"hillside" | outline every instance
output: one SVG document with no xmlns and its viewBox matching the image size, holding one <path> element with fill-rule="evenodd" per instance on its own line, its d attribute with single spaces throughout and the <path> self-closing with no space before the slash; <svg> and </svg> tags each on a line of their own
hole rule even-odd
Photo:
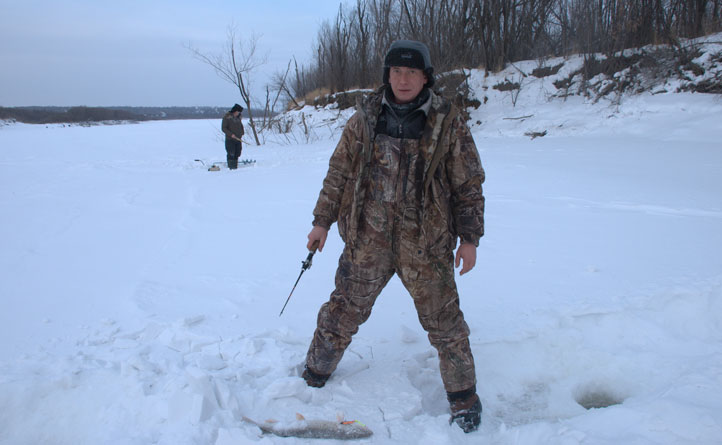
<svg viewBox="0 0 722 445">
<path fill-rule="evenodd" d="M 635 100 L 654 95 L 667 95 L 672 102 L 676 93 L 687 92 L 722 94 L 722 34 L 715 34 L 699 39 L 686 41 L 683 49 L 666 46 L 651 46 L 625 51 L 608 58 L 600 54 L 585 57 L 581 55 L 515 63 L 495 74 L 478 69 L 458 71 L 437 75 L 437 91 L 453 100 L 467 111 L 468 123 L 474 130 L 490 136 L 526 134 L 530 137 L 538 137 L 566 131 L 575 121 L 594 116 L 600 118 L 595 125 L 604 126 L 603 120 L 622 118 L 620 105 L 627 100 Z M 316 98 L 313 103 L 278 116 L 276 131 L 284 138 L 295 141 L 312 140 L 319 135 L 325 135 L 329 128 L 339 128 L 351 114 L 357 97 L 367 91 L 355 90 Z M 541 114 L 536 111 L 540 104 L 554 105 L 554 112 Z M 569 107 L 573 104 L 584 104 L 585 116 L 578 116 L 578 107 Z M 564 110 L 574 108 L 571 115 Z"/>
</svg>

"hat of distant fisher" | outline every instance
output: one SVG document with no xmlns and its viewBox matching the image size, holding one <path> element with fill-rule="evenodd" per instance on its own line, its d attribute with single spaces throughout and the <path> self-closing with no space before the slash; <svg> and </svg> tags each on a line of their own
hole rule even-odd
<svg viewBox="0 0 722 445">
<path fill-rule="evenodd" d="M 389 74 L 391 66 L 399 66 L 419 69 L 423 71 L 427 78 L 426 87 L 430 87 L 434 85 L 433 68 L 431 62 L 429 49 L 425 44 L 419 41 L 411 40 L 397 40 L 391 44 L 384 60 L 383 79 L 384 84 L 389 84 Z"/>
<path fill-rule="evenodd" d="M 243 107 L 240 105 L 236 103 L 232 108 L 230 111 L 232 113 L 238 111 L 238 112 L 242 112 L 243 111 Z"/>
</svg>

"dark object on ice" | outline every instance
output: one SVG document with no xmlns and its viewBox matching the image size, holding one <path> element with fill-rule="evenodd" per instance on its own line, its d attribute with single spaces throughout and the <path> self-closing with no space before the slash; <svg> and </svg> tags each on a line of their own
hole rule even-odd
<svg viewBox="0 0 722 445">
<path fill-rule="evenodd" d="M 223 162 L 215 162 L 211 163 L 211 165 L 208 169 L 208 171 L 219 171 L 228 166 L 228 164 Z M 236 167 L 246 167 L 254 165 L 256 162 L 256 160 L 250 159 L 239 160 Z M 206 165 L 203 161 L 199 159 L 195 159 L 196 162 L 200 162 L 204 166 Z"/>
<path fill-rule="evenodd" d="M 534 139 L 538 137 L 543 137 L 547 135 L 547 131 L 545 130 L 541 132 L 534 132 L 532 131 L 526 132 L 523 134 L 532 138 L 530 139 Z"/>
</svg>

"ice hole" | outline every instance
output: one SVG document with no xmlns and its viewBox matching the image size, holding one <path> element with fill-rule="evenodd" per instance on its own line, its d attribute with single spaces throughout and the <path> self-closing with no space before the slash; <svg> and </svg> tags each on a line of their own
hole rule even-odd
<svg viewBox="0 0 722 445">
<path fill-rule="evenodd" d="M 597 387 L 587 387 L 586 389 L 578 390 L 575 399 L 578 404 L 588 410 L 595 408 L 605 408 L 623 403 L 624 398 L 611 391 Z"/>
</svg>

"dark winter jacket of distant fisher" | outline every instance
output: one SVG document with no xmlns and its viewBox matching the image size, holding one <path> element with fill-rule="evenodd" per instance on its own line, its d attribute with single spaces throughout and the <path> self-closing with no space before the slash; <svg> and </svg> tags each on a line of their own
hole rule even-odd
<svg viewBox="0 0 722 445">
<path fill-rule="evenodd" d="M 240 139 L 244 134 L 244 129 L 240 115 L 236 118 L 230 110 L 224 116 L 222 120 L 222 132 L 225 134 L 226 140 L 232 140 L 232 135 L 234 135 Z"/>
<path fill-rule="evenodd" d="M 414 157 L 405 157 L 402 149 L 399 170 L 389 170 L 390 175 L 397 177 L 383 178 L 383 169 L 371 167 L 385 164 L 388 160 L 378 158 L 378 146 L 386 135 L 377 136 L 377 119 L 383 105 L 386 87 L 382 87 L 357 105 L 357 111 L 349 120 L 329 163 L 329 169 L 313 213 L 313 224 L 328 228 L 337 221 L 342 239 L 352 247 L 358 243 L 359 224 L 361 220 L 368 221 L 374 202 L 387 200 L 375 191 L 381 188 L 379 181 L 395 181 L 395 186 L 382 188 L 397 195 L 389 198 L 402 204 L 396 219 L 401 231 L 405 225 L 416 229 L 418 246 L 433 254 L 447 252 L 455 249 L 457 238 L 477 246 L 484 231 L 484 199 L 481 186 L 485 176 L 474 141 L 457 108 L 445 99 L 431 91 L 426 106 L 427 116 L 418 141 L 406 141 L 417 145 L 413 147 Z"/>
</svg>

